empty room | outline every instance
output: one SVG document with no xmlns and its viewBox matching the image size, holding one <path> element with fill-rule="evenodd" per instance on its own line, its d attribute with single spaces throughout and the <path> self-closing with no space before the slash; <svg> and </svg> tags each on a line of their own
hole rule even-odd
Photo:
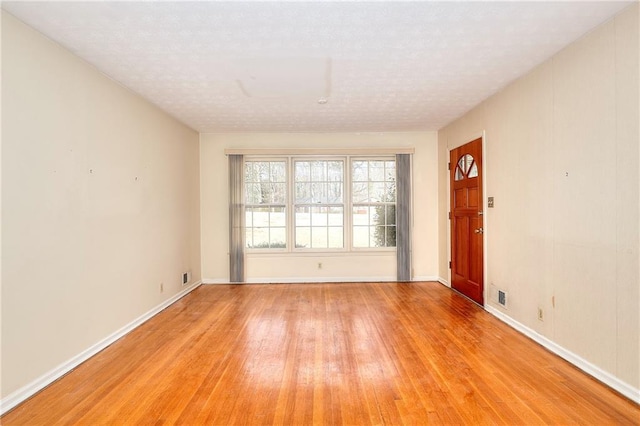
<svg viewBox="0 0 640 426">
<path fill-rule="evenodd" d="M 640 424 L 640 8 L 637 1 L 471 2 L 314 1 L 304 2 L 129 1 L 41 2 L 2 1 L 1 24 L 0 422 L 7 425 L 254 424 L 554 424 Z"/>
</svg>

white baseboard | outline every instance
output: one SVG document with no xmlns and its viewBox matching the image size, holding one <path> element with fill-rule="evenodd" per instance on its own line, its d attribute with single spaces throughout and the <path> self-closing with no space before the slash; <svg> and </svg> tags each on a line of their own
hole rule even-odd
<svg viewBox="0 0 640 426">
<path fill-rule="evenodd" d="M 334 282 L 394 282 L 398 279 L 394 276 L 377 276 L 373 277 L 295 277 L 291 278 L 287 277 L 281 278 L 250 278 L 244 283 L 255 284 L 282 283 L 311 283 Z M 432 282 L 439 282 L 447 286 L 448 282 L 437 276 L 415 276 L 411 281 L 416 282 L 428 281 Z M 230 283 L 228 279 L 203 278 L 202 284 L 240 284 L 238 283 Z"/>
<path fill-rule="evenodd" d="M 446 280 L 444 278 L 438 277 L 437 281 L 444 285 L 448 287 L 451 287 L 450 283 Z"/>
<path fill-rule="evenodd" d="M 414 276 L 412 279 L 413 282 L 420 282 L 424 281 L 435 282 L 439 281 L 439 277 L 435 276 Z"/>
<path fill-rule="evenodd" d="M 217 279 L 202 279 L 203 284 L 268 284 L 291 283 L 328 283 L 351 282 L 392 282 L 396 281 L 396 277 L 386 276 L 377 276 L 373 277 L 266 277 L 250 278 L 241 283 L 231 283 L 227 280 Z"/>
<path fill-rule="evenodd" d="M 198 287 L 203 282 L 197 281 L 181 291 L 123 327 L 72 358 L 41 376 L 30 383 L 8 395 L 0 400 L 0 416 L 69 372 L 111 344 L 127 334 L 160 312 Z"/>
<path fill-rule="evenodd" d="M 640 390 L 632 386 L 577 355 L 524 325 L 516 321 L 499 310 L 489 305 L 485 305 L 485 310 L 518 331 L 530 338 L 544 347 L 572 364 L 636 403 L 640 405 Z"/>
<path fill-rule="evenodd" d="M 217 284 L 233 284 L 227 279 L 202 279 L 202 284 L 206 285 Z"/>
<path fill-rule="evenodd" d="M 295 277 L 273 278 L 268 277 L 262 278 L 251 278 L 247 280 L 247 283 L 321 283 L 355 282 L 383 282 L 396 281 L 396 276 L 355 277 L 319 277 L 314 276 L 310 277 Z"/>
</svg>

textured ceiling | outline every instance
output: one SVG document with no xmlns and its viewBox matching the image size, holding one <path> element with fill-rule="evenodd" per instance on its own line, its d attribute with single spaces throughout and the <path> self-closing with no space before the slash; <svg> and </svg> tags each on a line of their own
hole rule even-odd
<svg viewBox="0 0 640 426">
<path fill-rule="evenodd" d="M 59 43 L 192 128 L 202 132 L 237 131 L 267 131 L 304 132 L 438 130 L 626 6 L 630 2 L 475 2 L 150 2 L 2 2 L 2 8 Z"/>
</svg>

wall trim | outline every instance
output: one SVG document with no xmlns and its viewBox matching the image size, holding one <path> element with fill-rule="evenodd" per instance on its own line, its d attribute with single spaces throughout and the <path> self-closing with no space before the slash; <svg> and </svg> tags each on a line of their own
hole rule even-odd
<svg viewBox="0 0 640 426">
<path fill-rule="evenodd" d="M 326 283 L 349 282 L 395 282 L 398 278 L 395 276 L 351 277 L 317 277 L 313 276 L 311 277 L 291 277 L 277 278 L 279 277 L 272 278 L 268 277 L 264 278 L 251 278 L 247 279 L 247 283 L 251 284 L 252 283 Z"/>
<path fill-rule="evenodd" d="M 202 284 L 204 285 L 221 284 L 232 284 L 228 278 L 222 279 L 221 278 L 219 279 L 203 278 L 202 280 Z"/>
<path fill-rule="evenodd" d="M 247 280 L 244 284 L 257 284 L 280 283 L 311 283 L 334 282 L 396 282 L 398 277 L 385 276 L 381 277 L 378 276 L 374 277 L 308 277 L 286 278 L 252 278 Z M 449 282 L 437 276 L 416 276 L 412 278 L 412 282 L 421 282 L 425 281 L 434 282 L 439 282 L 447 287 Z M 204 278 L 201 283 L 205 285 L 228 284 L 238 284 L 236 283 L 230 283 L 228 279 L 222 279 Z"/>
<path fill-rule="evenodd" d="M 436 280 L 447 287 L 449 287 L 450 288 L 451 286 L 448 280 L 445 279 L 441 277 L 440 277 Z"/>
<path fill-rule="evenodd" d="M 614 376 L 572 352 L 566 349 L 544 336 L 515 320 L 492 306 L 485 305 L 486 311 L 513 328 L 541 345 L 550 351 L 559 356 L 616 391 L 638 404 L 640 404 L 640 390 Z"/>
<path fill-rule="evenodd" d="M 424 281 L 435 282 L 439 281 L 439 277 L 437 276 L 414 276 L 412 279 L 413 282 L 420 282 Z"/>
<path fill-rule="evenodd" d="M 203 284 L 267 284 L 292 283 L 328 283 L 351 282 L 355 283 L 370 282 L 393 282 L 397 281 L 397 277 L 393 276 L 376 276 L 372 277 L 266 277 L 250 278 L 242 283 L 230 283 L 228 279 L 213 279 L 207 278 L 202 280 Z"/>
<path fill-rule="evenodd" d="M 0 400 L 0 415 L 4 414 L 75 368 L 93 356 L 153 317 L 201 285 L 202 281 L 197 281 L 173 296 L 132 321 L 110 335 L 63 363 L 26 385 L 8 395 Z"/>
</svg>

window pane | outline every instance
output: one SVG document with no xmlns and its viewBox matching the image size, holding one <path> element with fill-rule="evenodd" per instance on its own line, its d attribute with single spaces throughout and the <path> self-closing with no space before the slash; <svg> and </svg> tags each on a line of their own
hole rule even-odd
<svg viewBox="0 0 640 426">
<path fill-rule="evenodd" d="M 247 182 L 251 182 L 255 181 L 255 172 L 254 163 L 252 162 L 245 162 L 244 168 L 245 172 L 245 183 Z"/>
<path fill-rule="evenodd" d="M 386 230 L 384 226 L 373 226 L 370 228 L 371 246 L 374 247 L 385 247 Z"/>
<path fill-rule="evenodd" d="M 245 246 L 249 248 L 251 248 L 253 245 L 253 228 L 246 228 L 245 233 Z"/>
<path fill-rule="evenodd" d="M 280 162 L 271 162 L 271 182 L 286 182 L 286 169 L 285 162 L 284 161 Z"/>
<path fill-rule="evenodd" d="M 371 182 L 369 184 L 370 202 L 382 202 L 386 201 L 385 186 L 384 182 Z"/>
<path fill-rule="evenodd" d="M 326 190 L 327 188 L 325 183 L 311 183 L 311 203 L 327 203 L 327 197 Z"/>
<path fill-rule="evenodd" d="M 327 209 L 323 207 L 313 207 L 311 214 L 311 225 L 315 227 L 320 226 L 327 226 Z"/>
<path fill-rule="evenodd" d="M 260 192 L 259 185 L 257 184 L 246 184 L 245 187 L 245 195 L 246 203 L 251 204 L 258 204 L 260 201 Z"/>
<path fill-rule="evenodd" d="M 460 169 L 461 172 L 463 176 L 465 175 L 467 171 L 466 166 L 465 156 L 464 156 L 460 158 L 457 164 L 457 165 Z"/>
<path fill-rule="evenodd" d="M 285 207 L 275 207 L 271 209 L 270 216 L 270 227 L 286 227 L 286 220 Z"/>
<path fill-rule="evenodd" d="M 295 161 L 295 182 L 309 182 L 311 177 L 310 168 L 310 163 L 305 161 Z"/>
<path fill-rule="evenodd" d="M 391 180 L 395 181 L 396 176 L 396 172 L 395 161 L 386 161 L 385 164 L 385 180 Z"/>
<path fill-rule="evenodd" d="M 354 203 L 364 202 L 368 201 L 368 183 L 364 182 L 354 182 L 352 186 L 352 199 Z"/>
<path fill-rule="evenodd" d="M 464 170 L 465 170 L 465 172 L 470 170 L 470 167 L 472 163 L 474 160 L 472 156 L 468 154 L 467 153 L 464 157 L 465 162 L 466 162 Z"/>
<path fill-rule="evenodd" d="M 343 199 L 342 194 L 342 182 L 332 182 L 328 184 L 327 202 L 334 204 L 338 203 L 342 203 Z"/>
<path fill-rule="evenodd" d="M 389 182 L 385 183 L 385 200 L 383 201 L 390 202 L 395 202 L 396 200 L 396 186 L 394 180 L 393 182 Z"/>
<path fill-rule="evenodd" d="M 364 206 L 353 206 L 353 217 L 352 221 L 354 226 L 368 226 L 369 222 L 369 211 L 368 207 Z"/>
<path fill-rule="evenodd" d="M 468 177 L 470 178 L 477 177 L 478 175 L 478 171 L 477 164 L 474 162 L 471 167 L 470 172 L 469 170 Z"/>
<path fill-rule="evenodd" d="M 353 231 L 353 246 L 360 248 L 369 247 L 369 226 L 354 226 Z"/>
<path fill-rule="evenodd" d="M 352 182 L 368 182 L 368 161 L 352 161 Z"/>
<path fill-rule="evenodd" d="M 245 211 L 245 227 L 247 228 L 251 228 L 253 225 L 252 216 L 252 212 L 251 208 L 246 208 Z"/>
<path fill-rule="evenodd" d="M 296 183 L 295 188 L 296 186 L 296 196 L 295 194 L 296 203 L 309 203 L 312 201 L 311 196 L 311 183 Z"/>
<path fill-rule="evenodd" d="M 278 204 L 286 204 L 286 183 L 271 183 L 271 203 Z"/>
<path fill-rule="evenodd" d="M 327 227 L 311 227 L 311 248 L 328 248 L 328 244 Z"/>
<path fill-rule="evenodd" d="M 311 227 L 295 227 L 295 235 L 296 245 L 295 243 L 296 248 L 311 248 L 311 237 L 310 233 Z"/>
<path fill-rule="evenodd" d="M 384 168 L 384 161 L 369 161 L 369 181 L 384 181 L 385 177 Z"/>
<path fill-rule="evenodd" d="M 454 180 L 457 181 L 464 179 L 464 175 L 459 166 L 456 166 Z"/>
<path fill-rule="evenodd" d="M 271 228 L 270 237 L 270 248 L 286 248 L 286 228 Z"/>
<path fill-rule="evenodd" d="M 396 247 L 396 227 L 394 226 L 388 226 L 386 229 L 386 246 L 389 247 Z"/>
<path fill-rule="evenodd" d="M 344 246 L 343 239 L 343 227 L 328 227 L 328 248 L 341 248 Z"/>
<path fill-rule="evenodd" d="M 343 161 L 328 161 L 328 181 L 333 182 L 343 182 Z"/>
<path fill-rule="evenodd" d="M 328 210 L 328 225 L 331 226 L 343 226 L 344 222 L 343 213 L 343 208 L 341 207 L 329 207 Z"/>
<path fill-rule="evenodd" d="M 387 205 L 386 208 L 386 223 L 389 225 L 395 225 L 396 223 L 396 215 L 395 217 L 396 206 L 394 205 Z"/>
<path fill-rule="evenodd" d="M 301 207 L 296 207 L 295 214 L 295 226 L 311 226 L 311 221 L 310 208 L 305 206 Z"/>
<path fill-rule="evenodd" d="M 378 206 L 373 206 L 369 207 L 370 222 L 368 223 L 371 225 L 385 225 L 385 206 L 382 205 Z"/>
<path fill-rule="evenodd" d="M 327 181 L 327 161 L 315 161 L 311 163 L 311 177 L 312 181 L 317 182 L 322 182 Z"/>
<path fill-rule="evenodd" d="M 269 248 L 269 228 L 253 228 L 253 244 L 250 248 Z"/>
</svg>

